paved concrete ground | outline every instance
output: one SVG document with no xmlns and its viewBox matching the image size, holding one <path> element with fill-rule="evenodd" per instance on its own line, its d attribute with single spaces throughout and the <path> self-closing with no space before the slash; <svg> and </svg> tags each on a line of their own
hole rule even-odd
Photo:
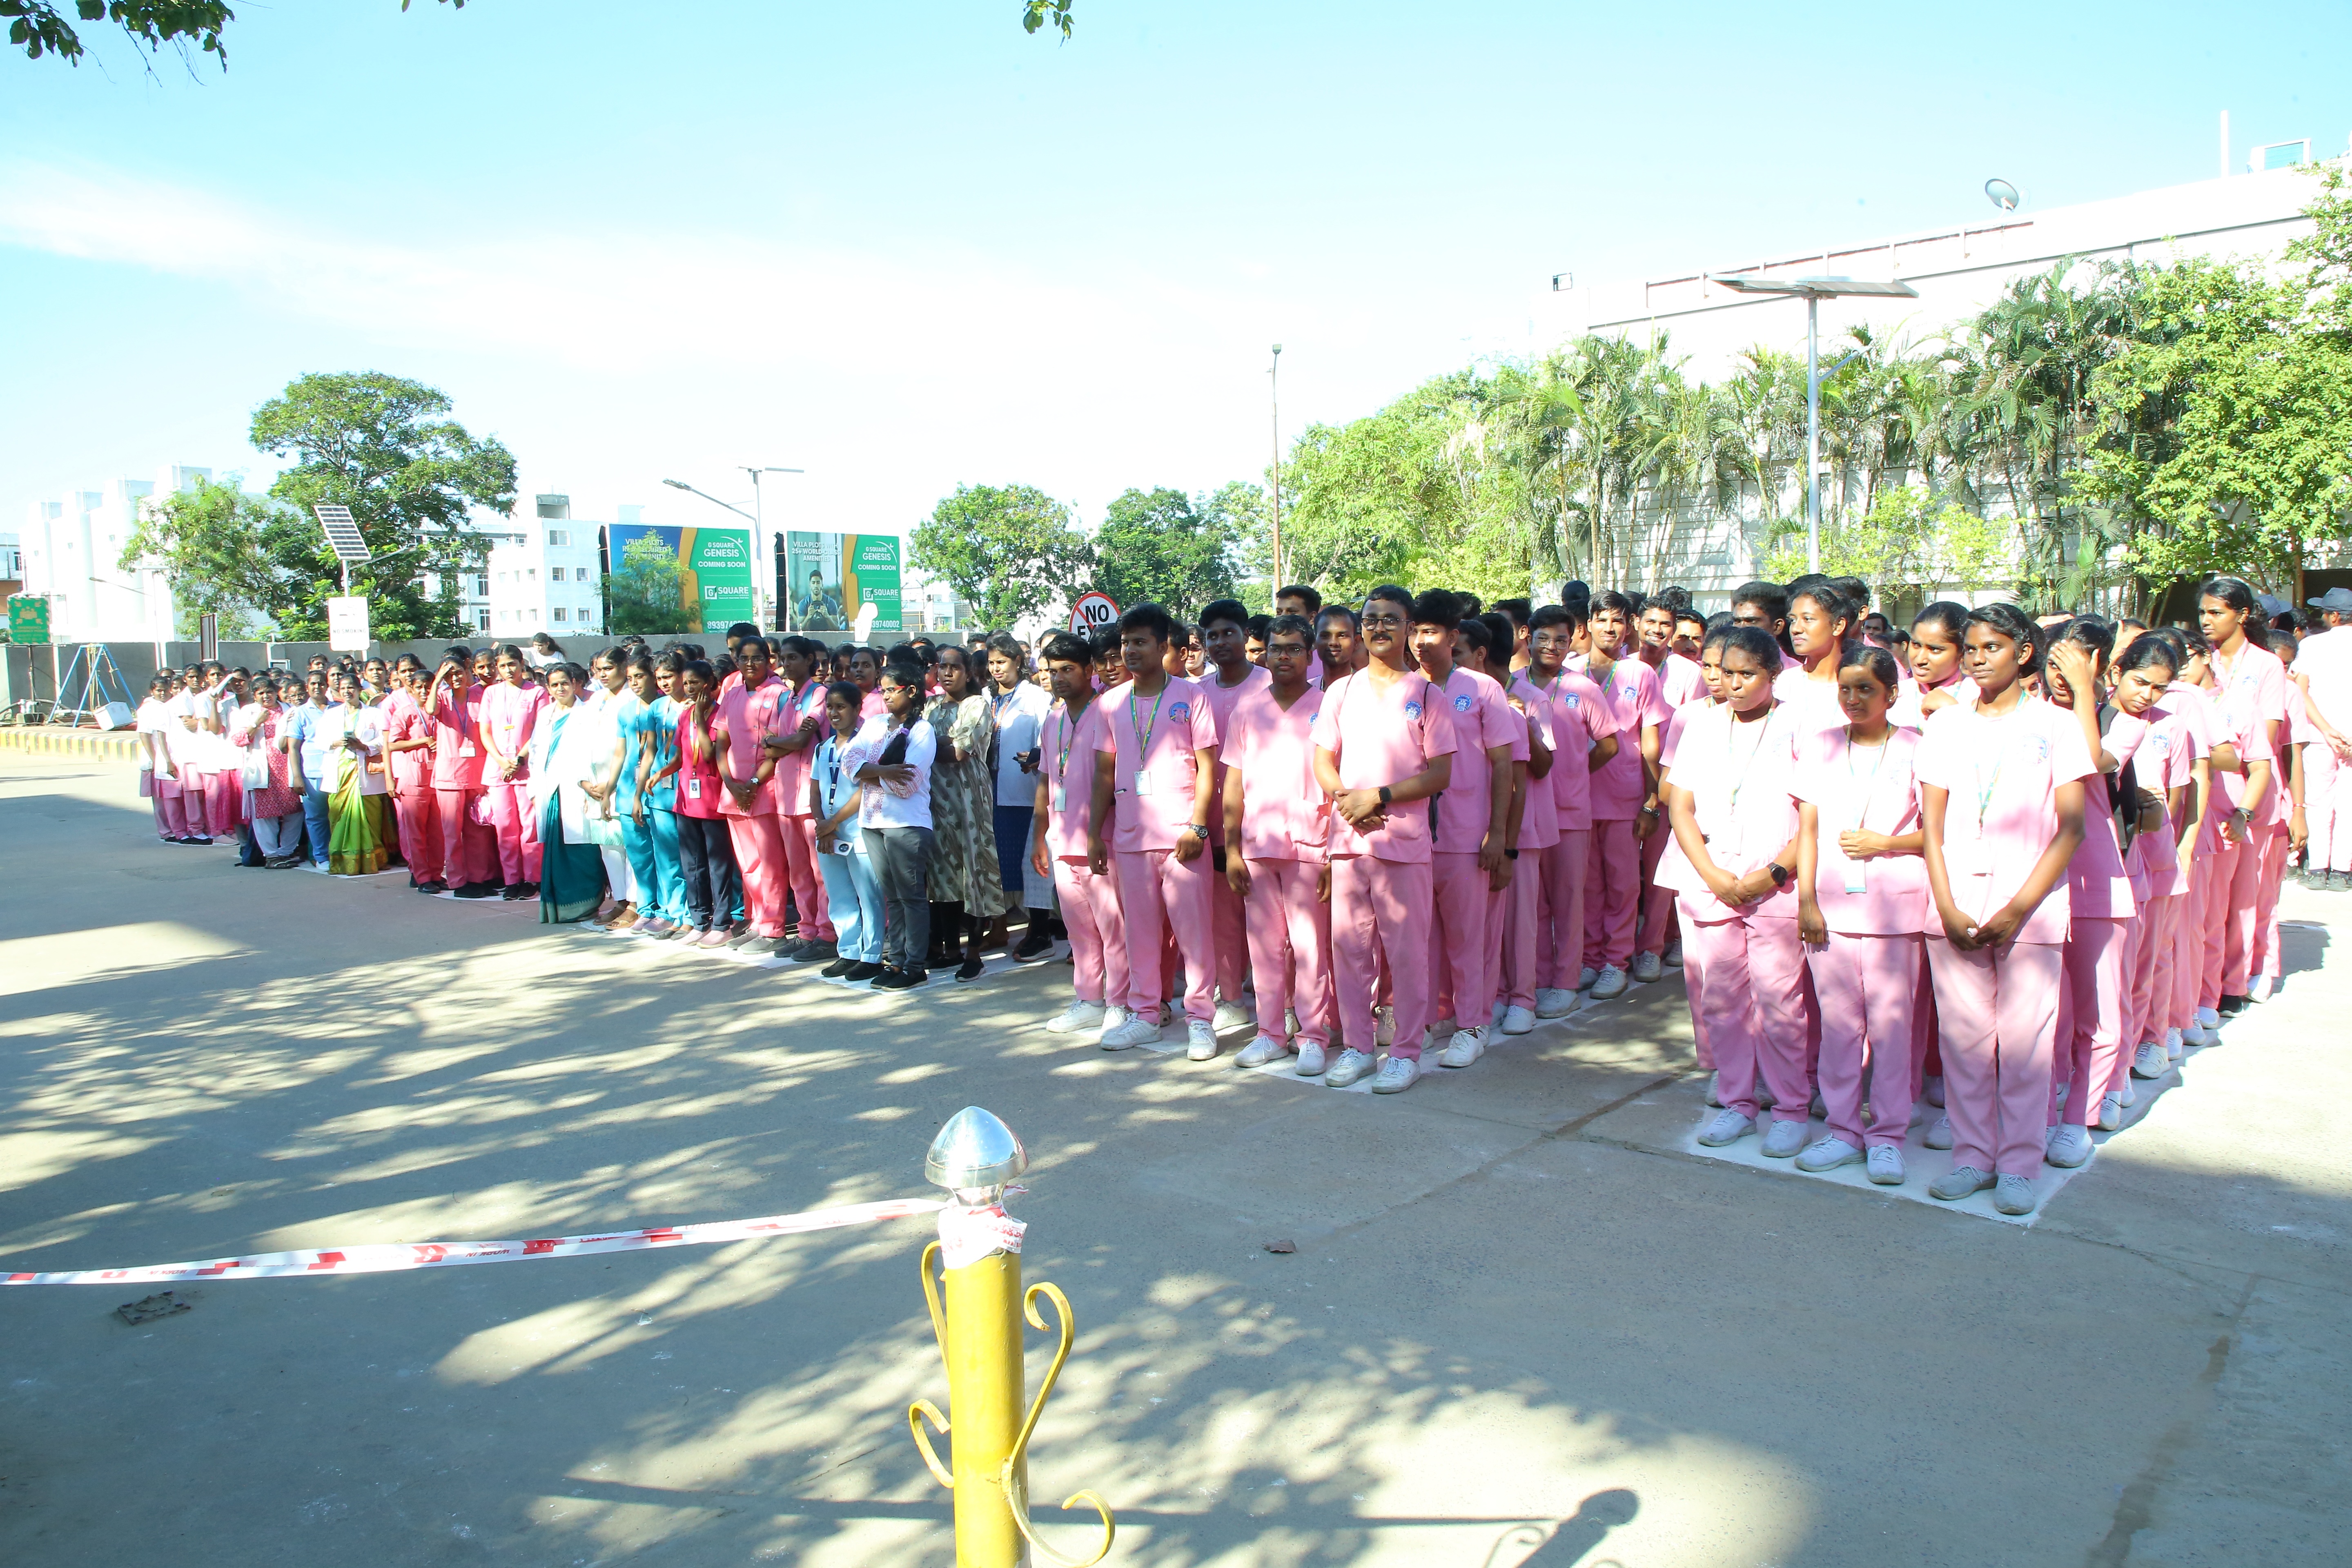
<svg viewBox="0 0 2352 1568">
<path fill-rule="evenodd" d="M 2340 1564 L 2352 1559 L 2345 1409 L 2352 1386 L 2352 1154 L 2346 1146 L 2347 963 L 2325 928 L 2352 926 L 2352 900 L 2290 892 L 2290 980 L 2022 1229 L 1780 1171 L 1755 1172 L 1683 1152 L 1702 1099 L 1674 982 L 1388 1099 L 1142 1053 L 1110 1056 L 1042 1031 L 1066 971 L 888 1001 L 409 894 L 400 884 L 234 869 L 228 851 L 157 847 L 123 772 L 101 764 L 1 757 L 0 1257 L 12 1268 L 100 1268 L 343 1242 L 521 1237 L 769 1214 L 923 1191 L 919 1162 L 935 1127 L 966 1102 L 998 1110 L 1033 1149 L 1027 1272 L 1067 1289 L 1082 1331 L 1032 1458 L 1039 1507 L 1090 1485 L 1118 1507 L 1120 1563 L 1443 1565 Z M 208 1285 L 188 1313 L 132 1329 L 111 1315 L 129 1289 L 45 1287 L 0 1292 L 0 1557 L 56 1563 L 947 1563 L 947 1506 L 906 1437 L 907 1401 L 945 1393 L 917 1280 L 919 1222 L 749 1245 L 423 1273 Z"/>
</svg>

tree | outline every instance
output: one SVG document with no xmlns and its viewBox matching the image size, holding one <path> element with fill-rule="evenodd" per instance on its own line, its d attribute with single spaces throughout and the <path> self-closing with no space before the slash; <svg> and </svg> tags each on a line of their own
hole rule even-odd
<svg viewBox="0 0 2352 1568">
<path fill-rule="evenodd" d="M 1096 585 L 1124 607 L 1149 600 L 1188 620 L 1211 600 L 1232 596 L 1239 590 L 1234 551 L 1240 535 L 1235 521 L 1219 497 L 1202 496 L 1197 501 L 1174 489 L 1160 488 L 1146 492 L 1130 488 L 1110 503 L 1095 542 Z"/>
<path fill-rule="evenodd" d="M 1821 541 L 1821 571 L 1832 576 L 1856 576 L 1891 595 L 1948 588 L 1973 594 L 2013 575 L 2015 525 L 2011 521 L 1982 519 L 1916 486 L 1897 485 L 1883 488 L 1864 517 L 1825 527 Z M 1808 570 L 1802 537 L 1790 536 L 1762 564 L 1763 576 L 1784 582 Z"/>
<path fill-rule="evenodd" d="M 696 630 L 698 621 L 684 603 L 683 582 L 676 554 L 654 535 L 632 537 L 624 548 L 619 570 L 606 574 L 603 584 L 607 630 L 614 635 L 684 634 Z"/>
<path fill-rule="evenodd" d="M 225 639 L 255 637 L 266 631 L 269 605 L 278 599 L 278 577 L 263 543 L 265 532 L 283 509 L 241 489 L 241 476 L 232 475 L 225 484 L 199 479 L 191 489 L 144 503 L 118 563 L 128 571 L 142 561 L 161 560 L 179 610 L 181 637 L 194 636 L 197 615 L 217 615 L 217 634 Z"/>
<path fill-rule="evenodd" d="M 947 581 L 958 595 L 978 609 L 982 621 L 991 628 L 1006 629 L 1024 617 L 1083 591 L 1092 573 L 1093 553 L 1086 538 L 1072 525 L 1070 509 L 1032 486 L 959 486 L 952 496 L 942 499 L 911 537 L 913 564 Z"/>
<path fill-rule="evenodd" d="M 451 402 L 436 388 L 376 373 L 305 375 L 254 412 L 249 438 L 255 448 L 276 455 L 296 453 L 300 461 L 279 474 L 268 493 L 292 506 L 267 526 L 263 542 L 278 576 L 268 609 L 291 638 L 323 637 L 326 599 L 341 592 L 341 568 L 327 547 L 310 508 L 320 502 L 349 506 L 373 559 L 352 569 L 352 591 L 368 595 L 373 633 L 383 640 L 457 636 L 461 573 L 481 570 L 489 543 L 470 516 L 476 507 L 503 513 L 514 503 L 516 459 L 497 439 L 477 440 L 446 415 Z"/>
<path fill-rule="evenodd" d="M 175 46 L 186 59 L 189 45 L 216 57 L 226 71 L 226 56 L 220 34 L 236 14 L 223 0 L 72 0 L 78 19 L 84 22 L 111 21 L 129 37 L 156 55 L 166 43 Z M 60 0 L 0 0 L 0 16 L 11 18 L 8 36 L 11 46 L 24 48 L 29 60 L 51 54 L 77 67 L 86 48 L 77 30 L 65 16 Z M 1066 37 L 1070 32 L 1069 0 L 1058 0 L 1060 27 Z M 467 0 L 441 0 L 460 10 Z M 408 10 L 412 0 L 402 0 L 401 10 Z"/>
</svg>

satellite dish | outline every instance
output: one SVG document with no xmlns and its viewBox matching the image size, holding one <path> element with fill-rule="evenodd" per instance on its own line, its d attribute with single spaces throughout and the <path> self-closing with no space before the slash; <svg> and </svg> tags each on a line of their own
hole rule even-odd
<svg viewBox="0 0 2352 1568">
<path fill-rule="evenodd" d="M 2001 211 L 2013 212 L 2021 205 L 2021 197 L 2017 188 L 2008 182 L 2000 179 L 1992 179 L 1985 183 L 1984 191 L 1990 200 Z"/>
</svg>

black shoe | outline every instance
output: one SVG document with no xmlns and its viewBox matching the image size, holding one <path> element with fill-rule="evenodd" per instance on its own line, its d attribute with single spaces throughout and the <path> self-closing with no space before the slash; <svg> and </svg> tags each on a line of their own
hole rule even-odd
<svg viewBox="0 0 2352 1568">
<path fill-rule="evenodd" d="M 870 989 L 877 991 L 895 991 L 903 988 L 907 982 L 907 972 L 885 965 L 870 981 Z"/>
<path fill-rule="evenodd" d="M 506 901 L 521 901 L 530 897 L 527 884 L 517 883 L 504 886 L 499 891 L 499 896 Z"/>
<path fill-rule="evenodd" d="M 856 961 L 840 958 L 836 958 L 819 972 L 822 978 L 837 979 L 846 976 L 852 969 L 857 967 Z"/>
<path fill-rule="evenodd" d="M 2251 1005 L 2249 997 L 2242 995 L 2225 995 L 2220 998 L 2217 1010 L 2222 1017 L 2233 1017 L 2243 1012 Z"/>
<path fill-rule="evenodd" d="M 460 886 L 455 890 L 455 897 L 461 900 L 476 900 L 499 897 L 503 891 L 499 884 L 492 882 L 478 882 Z"/>
<path fill-rule="evenodd" d="M 807 963 L 824 961 L 837 961 L 839 957 L 836 942 L 813 939 L 793 949 L 788 957 L 795 963 Z"/>
<path fill-rule="evenodd" d="M 839 977 L 852 984 L 866 984 L 885 973 L 884 966 L 869 962 L 859 962 L 849 965 Z"/>
<path fill-rule="evenodd" d="M 968 959 L 954 971 L 954 979 L 960 983 L 969 983 L 981 977 L 985 972 L 985 963 L 982 958 L 974 956 Z"/>
<path fill-rule="evenodd" d="M 898 989 L 908 989 L 919 988 L 927 984 L 930 976 L 929 969 L 918 969 L 902 973 L 903 982 Z"/>
<path fill-rule="evenodd" d="M 445 882 L 436 880 L 415 884 L 415 890 L 421 894 L 435 895 L 447 890 Z"/>
<path fill-rule="evenodd" d="M 1012 957 L 1015 963 L 1031 963 L 1039 961 L 1049 954 L 1053 946 L 1053 940 L 1041 926 L 1033 924 L 1020 944 L 1013 951 Z"/>
</svg>

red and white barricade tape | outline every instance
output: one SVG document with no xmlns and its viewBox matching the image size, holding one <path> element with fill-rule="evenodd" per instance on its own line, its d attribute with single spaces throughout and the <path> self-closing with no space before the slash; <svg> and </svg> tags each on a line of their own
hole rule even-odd
<svg viewBox="0 0 2352 1568">
<path fill-rule="evenodd" d="M 696 1246 L 805 1233 L 934 1214 L 946 1205 L 937 1200 L 893 1200 L 752 1219 L 643 1229 L 625 1233 L 520 1240 L 363 1245 L 124 1268 L 0 1274 L 0 1285 L 104 1285 L 395 1271 Z"/>
</svg>

